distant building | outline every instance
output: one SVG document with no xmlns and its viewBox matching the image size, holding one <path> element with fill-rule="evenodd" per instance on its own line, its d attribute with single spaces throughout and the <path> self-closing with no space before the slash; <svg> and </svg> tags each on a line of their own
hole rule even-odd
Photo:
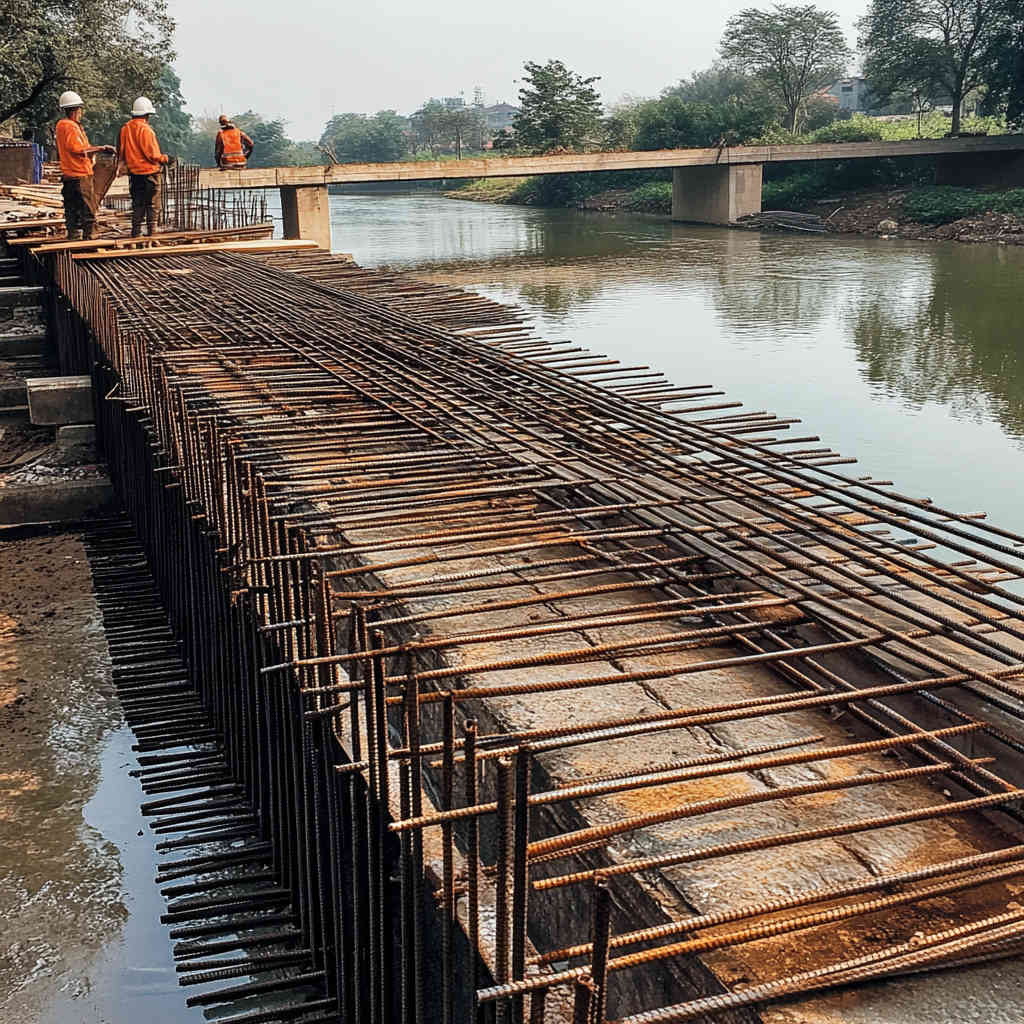
<svg viewBox="0 0 1024 1024">
<path fill-rule="evenodd" d="M 500 103 L 483 108 L 482 112 L 485 116 L 489 133 L 493 135 L 505 129 L 512 130 L 515 119 L 521 110 L 517 107 L 507 103 Z"/>
<path fill-rule="evenodd" d="M 855 76 L 838 80 L 828 87 L 821 91 L 821 95 L 833 98 L 838 102 L 840 114 L 850 114 L 865 111 L 870 107 L 869 98 L 870 88 L 866 78 Z"/>
</svg>

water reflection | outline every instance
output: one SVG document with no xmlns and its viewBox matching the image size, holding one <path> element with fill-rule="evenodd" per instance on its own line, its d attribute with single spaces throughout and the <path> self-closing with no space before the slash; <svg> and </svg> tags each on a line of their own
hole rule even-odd
<svg viewBox="0 0 1024 1024">
<path fill-rule="evenodd" d="M 852 323 L 852 338 L 868 380 L 893 391 L 910 403 L 936 402 L 946 406 L 954 416 L 982 423 L 995 418 L 1012 436 L 1024 437 L 1024 361 L 1021 357 L 1020 327 L 1024 320 L 1024 293 L 1020 286 L 1024 263 L 1017 252 L 970 246 L 936 248 L 931 255 L 932 271 L 925 294 L 909 295 L 899 283 L 891 282 L 860 304 Z"/>
</svg>

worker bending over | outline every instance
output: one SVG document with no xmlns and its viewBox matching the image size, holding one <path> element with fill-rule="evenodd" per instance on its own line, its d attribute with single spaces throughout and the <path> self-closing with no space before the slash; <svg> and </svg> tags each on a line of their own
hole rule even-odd
<svg viewBox="0 0 1024 1024">
<path fill-rule="evenodd" d="M 91 146 L 85 132 L 80 123 L 84 112 L 84 104 L 80 96 L 72 91 L 65 91 L 58 100 L 64 115 L 57 123 L 55 134 L 63 186 L 62 190 L 67 236 L 69 240 L 90 239 L 94 231 L 96 207 L 93 180 L 93 154 L 100 152 L 114 153 L 113 146 Z"/>
<path fill-rule="evenodd" d="M 229 120 L 227 116 L 222 114 L 219 118 L 220 129 L 217 134 L 215 144 L 215 159 L 219 169 L 239 169 L 244 168 L 254 149 L 254 144 L 252 139 Z"/>
<path fill-rule="evenodd" d="M 118 149 L 119 159 L 123 162 L 130 176 L 130 192 L 132 203 L 132 237 L 140 236 L 143 219 L 147 224 L 147 234 L 151 236 L 155 233 L 157 214 L 157 205 L 160 195 L 162 166 L 175 163 L 175 158 L 162 154 L 154 131 L 149 122 L 149 117 L 156 112 L 152 103 L 147 97 L 139 97 L 134 102 L 131 113 L 131 120 L 121 128 Z"/>
</svg>

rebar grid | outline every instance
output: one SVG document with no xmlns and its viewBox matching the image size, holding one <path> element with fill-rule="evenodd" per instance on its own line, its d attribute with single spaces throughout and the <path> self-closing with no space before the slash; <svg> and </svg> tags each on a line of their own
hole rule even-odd
<svg viewBox="0 0 1024 1024">
<path fill-rule="evenodd" d="M 845 459 L 810 437 L 776 437 L 794 421 L 731 409 L 708 384 L 674 389 L 647 370 L 532 339 L 519 318 L 484 301 L 344 266 L 320 253 L 259 259 L 207 254 L 57 264 L 58 283 L 98 343 L 107 452 L 214 707 L 238 728 L 236 762 L 283 854 L 308 941 L 324 960 L 341 1017 L 358 1021 L 464 1019 L 474 1012 L 517 1021 L 555 1019 L 558 986 L 574 986 L 577 1009 L 593 1024 L 622 1013 L 715 1014 L 741 1021 L 752 994 L 653 1011 L 642 973 L 661 971 L 652 987 L 686 997 L 719 984 L 697 953 L 731 954 L 770 998 L 969 955 L 1006 952 L 1004 879 L 1024 873 L 1019 847 L 984 856 L 997 834 L 979 811 L 1016 815 L 1020 779 L 1022 598 L 1006 583 L 1021 577 L 1023 539 L 984 520 L 896 494 L 887 482 L 844 475 Z M 835 857 L 837 836 L 869 836 L 953 819 L 963 857 L 921 847 L 927 866 L 814 890 L 779 907 L 777 892 L 702 910 L 702 886 L 679 868 L 735 856 L 741 871 L 771 879 L 778 848 L 799 845 L 805 873 Z M 861 930 L 889 907 L 904 906 L 906 937 L 930 921 L 938 891 L 966 891 L 979 926 L 937 941 L 932 958 L 908 957 L 904 942 L 854 964 L 832 924 Z M 752 970 L 746 944 L 815 929 L 804 975 L 785 978 Z M 492 981 L 469 1007 L 455 980 L 456 936 L 470 936 Z M 808 716 L 837 709 L 870 739 L 853 743 L 825 717 L 808 737 Z M 436 887 L 440 913 L 436 947 L 422 907 L 425 888 Z M 290 737 L 292 763 L 267 765 L 277 730 Z M 739 809 L 751 815 L 738 838 L 710 844 Z M 611 949 L 669 937 L 674 941 L 620 957 Z M 675 921 L 664 920 L 664 885 L 678 894 Z M 443 950 L 439 992 L 423 987 L 437 960 Z M 745 924 L 732 932 L 701 934 L 728 920 Z M 931 785 L 957 791 L 951 804 L 938 801 Z M 591 884 L 593 916 L 577 889 Z M 886 893 L 929 877 L 936 885 Z"/>
</svg>

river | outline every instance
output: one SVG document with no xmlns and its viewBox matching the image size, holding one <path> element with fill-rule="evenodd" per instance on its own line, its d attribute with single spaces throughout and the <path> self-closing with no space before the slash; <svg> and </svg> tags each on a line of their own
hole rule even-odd
<svg viewBox="0 0 1024 1024">
<path fill-rule="evenodd" d="M 987 511 L 994 522 L 1024 533 L 1024 352 L 1024 248 L 831 236 L 760 234 L 672 223 L 660 217 L 544 209 L 458 201 L 420 190 L 401 193 L 344 194 L 330 197 L 334 246 L 366 266 L 408 270 L 425 279 L 462 286 L 528 310 L 540 335 L 654 367 L 680 385 L 712 383 L 752 408 L 803 419 L 799 433 L 813 432 L 845 456 L 857 456 L 861 466 L 846 469 L 891 480 L 905 493 L 927 497 L 963 512 Z"/>
</svg>

